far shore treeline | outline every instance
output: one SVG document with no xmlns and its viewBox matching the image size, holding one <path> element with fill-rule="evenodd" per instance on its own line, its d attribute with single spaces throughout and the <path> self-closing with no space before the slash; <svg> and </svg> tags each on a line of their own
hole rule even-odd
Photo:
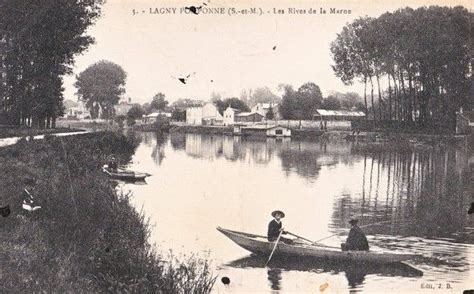
<svg viewBox="0 0 474 294">
<path fill-rule="evenodd" d="M 436 130 L 454 131 L 457 110 L 472 110 L 474 102 L 472 96 L 474 91 L 473 72 L 474 64 L 472 44 L 474 28 L 474 14 L 462 6 L 452 7 L 429 6 L 415 9 L 405 8 L 383 14 L 377 18 L 361 17 L 345 25 L 335 36 L 330 45 L 333 72 L 345 84 L 363 83 L 364 87 L 363 97 L 355 92 L 329 91 L 328 97 L 323 97 L 317 80 L 304 82 L 297 88 L 284 82 L 279 85 L 281 96 L 276 95 L 266 86 L 254 89 L 243 89 L 239 97 L 224 97 L 210 89 L 211 94 L 208 100 L 214 103 L 221 113 L 229 106 L 247 112 L 257 103 L 278 104 L 278 111 L 281 118 L 291 120 L 305 120 L 312 119 L 316 109 L 343 109 L 364 111 L 369 124 L 381 127 L 391 125 Z M 73 1 L 62 0 L 33 4 L 25 0 L 6 2 L 0 6 L 0 105 L 0 123 L 41 128 L 55 128 L 56 119 L 64 114 L 63 75 L 71 74 L 75 55 L 83 53 L 95 40 L 86 34 L 87 30 L 100 17 L 103 0 Z M 116 114 L 115 108 L 124 97 L 127 73 L 118 64 L 105 60 L 98 60 L 76 77 L 76 95 L 86 106 L 92 119 L 101 118 L 134 124 L 135 120 L 154 111 L 163 111 L 173 113 L 172 119 L 183 120 L 184 108 L 200 102 L 191 97 L 173 97 L 174 103 L 169 105 L 160 89 L 156 90 L 156 95 L 143 105 L 135 104 L 128 114 Z M 272 119 L 276 114 L 273 110 L 267 119 Z"/>
<path fill-rule="evenodd" d="M 386 13 L 377 18 L 366 17 L 360 18 L 345 26 L 331 45 L 331 50 L 335 64 L 333 68 L 337 76 L 346 84 L 351 84 L 357 80 L 365 84 L 364 100 L 366 112 L 374 119 L 382 120 L 413 121 L 426 124 L 433 123 L 454 126 L 456 113 L 462 107 L 466 110 L 473 108 L 473 50 L 474 14 L 459 6 L 453 8 L 434 6 L 415 9 L 406 8 L 390 13 Z M 367 101 L 367 87 L 370 87 L 371 109 Z M 374 88 L 377 92 L 378 101 L 374 101 Z M 384 90 L 381 83 L 388 85 Z"/>
</svg>

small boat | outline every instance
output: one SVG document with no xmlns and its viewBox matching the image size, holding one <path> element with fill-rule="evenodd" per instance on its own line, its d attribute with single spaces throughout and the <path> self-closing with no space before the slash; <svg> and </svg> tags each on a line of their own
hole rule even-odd
<svg viewBox="0 0 474 294">
<path fill-rule="evenodd" d="M 109 175 L 110 178 L 126 181 L 141 181 L 145 180 L 146 177 L 151 176 L 150 174 L 146 173 L 137 172 L 118 168 L 116 172 L 115 172 L 108 168 L 108 165 L 104 165 L 103 168 L 103 172 L 104 172 Z"/>
<path fill-rule="evenodd" d="M 294 256 L 319 259 L 339 261 L 360 262 L 379 263 L 384 264 L 400 262 L 418 257 L 418 255 L 376 251 L 343 251 L 338 247 L 328 246 L 320 244 L 317 245 L 306 243 L 287 244 L 279 242 L 273 256 Z M 274 247 L 275 242 L 269 242 L 265 236 L 258 235 L 229 230 L 218 227 L 217 230 L 222 233 L 241 247 L 255 254 L 269 256 Z"/>
</svg>

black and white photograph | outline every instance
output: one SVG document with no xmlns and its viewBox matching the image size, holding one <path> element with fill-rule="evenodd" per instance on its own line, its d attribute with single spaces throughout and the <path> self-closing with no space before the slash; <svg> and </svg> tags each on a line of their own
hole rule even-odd
<svg viewBox="0 0 474 294">
<path fill-rule="evenodd" d="M 396 1 L 350 0 L 0 0 L 0 293 L 427 293 L 474 293 L 474 2 L 470 0 L 402 0 Z"/>
</svg>

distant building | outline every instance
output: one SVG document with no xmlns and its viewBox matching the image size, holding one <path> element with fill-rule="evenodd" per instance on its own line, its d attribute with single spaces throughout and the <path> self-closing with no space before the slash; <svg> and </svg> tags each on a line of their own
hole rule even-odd
<svg viewBox="0 0 474 294">
<path fill-rule="evenodd" d="M 460 111 L 456 113 L 456 134 L 474 134 L 474 111 L 464 111 L 461 109 Z"/>
<path fill-rule="evenodd" d="M 161 119 L 165 121 L 170 121 L 172 115 L 171 113 L 161 112 L 155 112 L 150 114 L 142 116 L 142 123 L 145 124 L 151 124 L 155 123 L 159 119 Z"/>
<path fill-rule="evenodd" d="M 207 103 L 202 106 L 194 107 L 190 107 L 186 109 L 186 123 L 190 125 L 221 125 L 224 123 L 224 119 L 222 115 L 218 111 L 217 107 L 212 103 Z"/>
<path fill-rule="evenodd" d="M 219 113 L 218 108 L 212 103 L 210 102 L 205 104 L 202 108 L 202 123 L 205 125 L 222 125 L 224 120 L 223 116 Z"/>
<path fill-rule="evenodd" d="M 64 100 L 63 103 L 65 110 L 63 117 L 67 119 L 84 119 L 90 117 L 90 113 L 86 108 L 82 102 L 76 102 L 72 100 Z"/>
<path fill-rule="evenodd" d="M 254 112 L 256 112 L 262 115 L 263 115 L 264 118 L 266 118 L 268 112 L 269 112 L 271 108 L 274 116 L 273 120 L 274 119 L 279 119 L 279 104 L 277 103 L 257 103 L 256 105 L 252 107 L 251 111 Z"/>
<path fill-rule="evenodd" d="M 128 111 L 132 108 L 134 104 L 131 103 L 131 98 L 128 98 L 128 99 L 120 101 L 118 105 L 114 106 L 116 116 L 117 115 L 127 115 Z"/>
<path fill-rule="evenodd" d="M 198 106 L 196 107 L 188 107 L 186 110 L 186 124 L 193 125 L 202 125 L 202 106 Z"/>
<path fill-rule="evenodd" d="M 240 111 L 240 110 L 232 108 L 230 106 L 224 111 L 223 116 L 224 121 L 223 122 L 225 126 L 234 125 L 235 121 L 235 115 L 241 112 Z"/>
<path fill-rule="evenodd" d="M 336 110 L 317 109 L 315 113 L 313 115 L 313 120 L 328 121 L 350 121 L 365 118 L 365 113 L 361 111 Z"/>
<path fill-rule="evenodd" d="M 234 119 L 235 122 L 262 122 L 264 118 L 265 117 L 261 114 L 256 112 L 243 112 L 241 113 L 235 114 Z"/>
</svg>

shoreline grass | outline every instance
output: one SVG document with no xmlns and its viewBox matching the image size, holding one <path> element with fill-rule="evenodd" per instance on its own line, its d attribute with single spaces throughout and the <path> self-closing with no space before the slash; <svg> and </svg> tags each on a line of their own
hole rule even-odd
<svg viewBox="0 0 474 294">
<path fill-rule="evenodd" d="M 137 139 L 110 132 L 100 132 L 60 138 L 47 135 L 44 140 L 21 140 L 15 145 L 0 149 L 0 200 L 0 206 L 10 205 L 12 214 L 0 220 L 0 292 L 55 292 L 186 293 L 190 289 L 195 293 L 208 293 L 212 288 L 215 278 L 206 259 L 193 256 L 188 259 L 178 261 L 162 256 L 148 242 L 150 227 L 144 216 L 131 205 L 128 195 L 119 194 L 101 170 L 101 166 L 112 153 L 122 162 L 129 161 L 137 145 Z M 42 209 L 30 213 L 21 208 L 21 193 L 26 184 Z"/>
</svg>

